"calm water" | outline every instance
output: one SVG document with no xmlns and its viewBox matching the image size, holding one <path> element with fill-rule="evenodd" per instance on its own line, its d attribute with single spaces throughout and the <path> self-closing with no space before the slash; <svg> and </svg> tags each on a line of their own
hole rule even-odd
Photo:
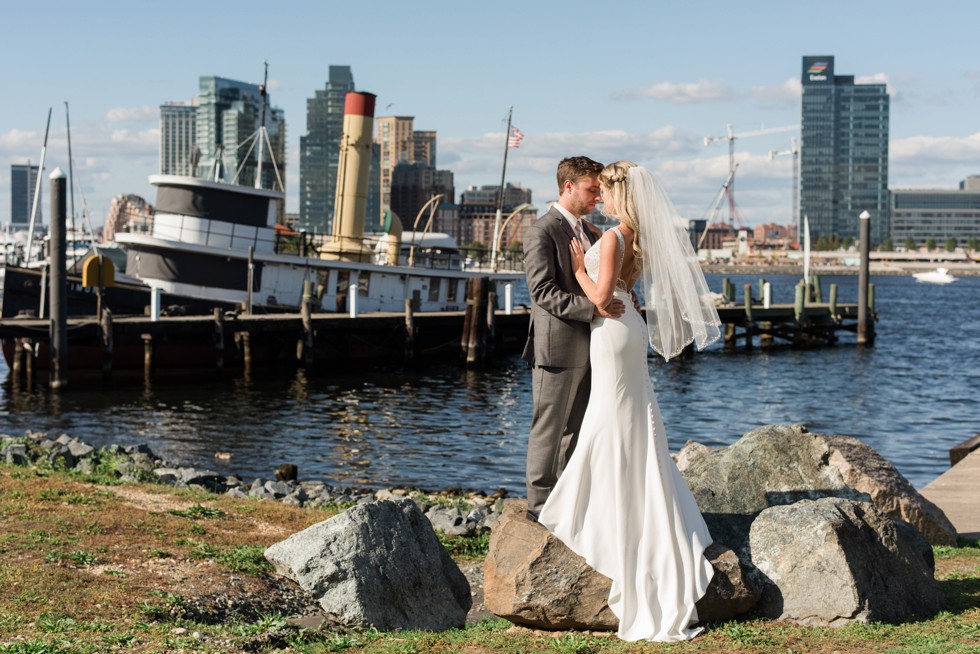
<svg viewBox="0 0 980 654">
<path fill-rule="evenodd" d="M 391 370 L 337 371 L 309 376 L 302 372 L 219 378 L 207 375 L 155 379 L 150 387 L 140 377 L 116 380 L 108 388 L 99 381 L 72 381 L 68 391 L 54 396 L 44 388 L 13 392 L 5 363 L 0 362 L 0 433 L 21 434 L 28 430 L 73 435 L 95 445 L 147 443 L 161 456 L 227 473 L 270 478 L 278 463 L 298 463 L 302 478 L 376 487 L 400 484 L 429 488 L 506 488 L 513 494 L 523 494 L 523 465 L 531 407 L 530 373 L 516 356 L 474 373 L 446 363 L 416 371 Z M 718 345 L 685 361 L 649 360 L 673 451 L 690 438 L 712 446 L 728 445 L 749 429 L 769 423 L 803 422 L 813 431 L 852 435 L 864 440 L 896 465 L 919 488 L 948 468 L 948 449 L 978 432 L 976 390 L 980 385 L 980 278 L 964 278 L 948 286 L 917 284 L 909 277 L 875 277 L 878 339 L 874 348 L 858 348 L 849 334 L 838 347 L 806 351 L 723 352 Z M 770 276 L 775 302 L 792 302 L 794 276 Z M 840 302 L 856 302 L 856 277 L 823 278 L 824 285 L 838 281 Z M 730 276 L 738 289 L 757 277 Z M 229 462 L 213 459 L 217 450 L 233 454 Z M 721 276 L 710 275 L 710 288 L 720 290 Z"/>
</svg>

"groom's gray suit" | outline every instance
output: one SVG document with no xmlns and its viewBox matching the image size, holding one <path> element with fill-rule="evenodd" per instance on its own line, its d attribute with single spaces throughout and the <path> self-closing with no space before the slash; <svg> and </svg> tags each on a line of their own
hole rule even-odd
<svg viewBox="0 0 980 654">
<path fill-rule="evenodd" d="M 595 309 L 575 279 L 570 252 L 570 245 L 574 232 L 561 212 L 553 207 L 526 231 L 524 239 L 524 262 L 527 284 L 532 302 L 529 334 L 523 357 L 532 368 L 533 411 L 529 438 L 526 469 L 528 510 L 537 515 L 549 495 L 575 446 L 590 392 L 590 325 Z M 590 241 L 594 240 L 589 230 L 584 229 Z"/>
</svg>

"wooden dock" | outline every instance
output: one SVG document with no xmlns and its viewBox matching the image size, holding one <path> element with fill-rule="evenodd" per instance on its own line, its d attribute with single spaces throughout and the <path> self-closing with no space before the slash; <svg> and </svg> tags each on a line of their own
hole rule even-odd
<svg viewBox="0 0 980 654">
<path fill-rule="evenodd" d="M 146 316 L 116 317 L 101 323 L 93 318 L 68 318 L 68 370 L 92 369 L 110 372 L 115 369 L 143 368 L 148 374 L 159 368 L 285 366 L 327 366 L 333 370 L 351 362 L 370 360 L 399 364 L 434 358 L 456 357 L 472 363 L 500 354 L 520 352 L 527 338 L 529 312 L 522 306 L 509 315 L 503 311 L 486 312 L 481 306 L 480 319 L 470 320 L 467 311 L 384 313 L 363 314 L 355 318 L 337 313 L 301 314 L 230 315 L 218 310 L 209 316 L 167 316 L 154 320 Z M 50 319 L 19 319 L 0 320 L 0 339 L 15 379 L 33 375 L 33 367 L 44 368 L 50 359 L 49 339 Z"/>
<path fill-rule="evenodd" d="M 852 332 L 858 335 L 858 343 L 874 344 L 874 285 L 870 283 L 866 320 L 862 330 L 861 309 L 859 304 L 843 304 L 837 302 L 838 289 L 836 284 L 830 284 L 827 301 L 824 301 L 819 279 L 813 276 L 808 284 L 802 281 L 797 285 L 795 301 L 791 304 L 773 304 L 768 301 L 764 280 L 759 280 L 757 294 L 753 284 L 744 284 L 741 304 L 736 303 L 734 287 L 727 278 L 723 279 L 722 295 L 724 303 L 717 309 L 724 327 L 724 343 L 726 348 L 733 349 L 740 345 L 746 350 L 782 342 L 797 347 L 807 347 L 837 344 L 840 332 Z"/>
<path fill-rule="evenodd" d="M 980 434 L 951 450 L 951 468 L 919 491 L 921 494 L 940 508 L 953 524 L 961 538 L 980 539 Z"/>
</svg>

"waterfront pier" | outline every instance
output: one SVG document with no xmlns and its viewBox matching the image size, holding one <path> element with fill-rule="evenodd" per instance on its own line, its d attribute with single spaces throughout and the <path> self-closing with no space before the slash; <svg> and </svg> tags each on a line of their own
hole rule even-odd
<svg viewBox="0 0 980 654">
<path fill-rule="evenodd" d="M 794 303 L 772 304 L 768 284 L 761 278 L 755 288 L 753 284 L 744 284 L 741 301 L 737 300 L 735 287 L 727 277 L 723 279 L 722 300 L 718 312 L 724 327 L 724 346 L 733 349 L 740 346 L 746 350 L 782 343 L 800 347 L 831 345 L 838 343 L 840 332 L 853 332 L 859 335 L 859 343 L 871 345 L 874 341 L 874 284 L 868 284 L 867 305 L 838 303 L 838 284 L 830 284 L 828 297 L 824 299 L 819 279 L 813 275 L 808 282 L 802 280 L 796 285 Z M 862 312 L 866 317 L 862 342 L 860 333 Z"/>
</svg>

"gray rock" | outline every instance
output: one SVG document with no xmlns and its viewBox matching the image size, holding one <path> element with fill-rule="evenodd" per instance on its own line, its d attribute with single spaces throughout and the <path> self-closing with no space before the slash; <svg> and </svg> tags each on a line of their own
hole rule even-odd
<svg viewBox="0 0 980 654">
<path fill-rule="evenodd" d="M 943 597 L 934 576 L 934 562 L 930 545 L 916 529 L 879 511 L 870 503 L 837 498 L 825 498 L 817 500 L 804 500 L 789 506 L 776 506 L 762 511 L 752 524 L 750 538 L 753 563 L 766 580 L 762 599 L 757 607 L 763 615 L 804 624 L 837 626 L 852 622 L 866 623 L 871 621 L 892 622 L 932 616 L 944 608 Z"/>
<path fill-rule="evenodd" d="M 449 508 L 435 505 L 428 510 L 425 515 L 432 524 L 432 528 L 446 533 L 455 528 L 463 526 L 465 522 L 465 518 L 462 512 L 457 509 Z"/>
<path fill-rule="evenodd" d="M 749 528 L 756 515 L 770 506 L 787 505 L 803 499 L 816 499 L 829 496 L 868 501 L 869 496 L 849 487 L 838 469 L 826 464 L 830 453 L 826 443 L 821 437 L 807 433 L 803 425 L 770 425 L 750 431 L 732 445 L 711 452 L 695 459 L 682 474 L 695 497 L 714 540 L 736 551 L 744 562 L 749 562 L 748 543 Z"/>
<path fill-rule="evenodd" d="M 19 443 L 14 443 L 6 446 L 3 450 L 7 465 L 27 466 L 31 461 L 28 456 L 27 446 Z"/>
<path fill-rule="evenodd" d="M 283 481 L 267 481 L 264 486 L 266 490 L 278 499 L 288 496 L 294 491 L 296 485 Z"/>
<path fill-rule="evenodd" d="M 464 626 L 467 612 L 472 604 L 469 583 L 439 542 L 428 521 L 411 500 L 378 502 L 353 508 L 306 529 L 267 549 L 265 555 L 279 573 L 289 577 L 317 599 L 322 609 L 347 624 L 382 629 L 419 629 L 435 631 Z"/>
<path fill-rule="evenodd" d="M 704 445 L 689 439 L 675 457 L 675 462 L 680 472 L 684 472 L 694 461 L 703 456 L 710 453 L 711 449 Z"/>
<path fill-rule="evenodd" d="M 491 533 L 490 550 L 484 567 L 484 597 L 488 611 L 517 623 L 548 629 L 615 630 L 619 622 L 607 606 L 611 581 L 593 569 L 545 528 L 526 519 L 526 501 L 515 500 L 507 503 Z M 696 604 L 701 622 L 726 620 L 750 610 L 759 598 L 762 591 L 746 573 L 734 552 L 719 544 L 713 544 L 704 553 L 716 570 L 707 592 Z"/>
<path fill-rule="evenodd" d="M 822 435 L 831 452 L 827 463 L 838 470 L 848 486 L 868 494 L 877 509 L 893 517 L 909 523 L 915 527 L 934 545 L 955 545 L 957 541 L 957 531 L 941 509 L 920 494 L 904 476 L 889 462 L 871 447 L 856 438 L 838 435 Z"/>
<path fill-rule="evenodd" d="M 87 444 L 76 439 L 73 439 L 66 444 L 71 453 L 76 459 L 80 459 L 89 455 L 95 451 L 95 448 Z"/>
</svg>

